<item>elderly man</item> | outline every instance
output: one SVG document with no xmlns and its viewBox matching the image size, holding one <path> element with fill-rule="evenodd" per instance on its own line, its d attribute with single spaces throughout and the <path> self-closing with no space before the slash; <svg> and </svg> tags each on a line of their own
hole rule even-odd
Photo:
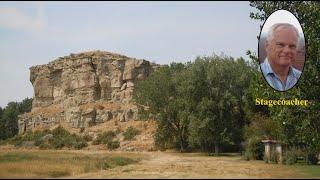
<svg viewBox="0 0 320 180">
<path fill-rule="evenodd" d="M 293 25 L 286 23 L 279 23 L 273 25 L 270 29 L 267 37 L 266 44 L 266 49 L 267 57 L 261 65 L 261 69 L 266 80 L 273 88 L 279 91 L 285 91 L 293 87 L 297 82 L 301 74 L 301 72 L 292 66 L 292 64 L 296 57 L 297 53 L 297 47 L 299 38 L 299 34 L 297 29 Z"/>
</svg>

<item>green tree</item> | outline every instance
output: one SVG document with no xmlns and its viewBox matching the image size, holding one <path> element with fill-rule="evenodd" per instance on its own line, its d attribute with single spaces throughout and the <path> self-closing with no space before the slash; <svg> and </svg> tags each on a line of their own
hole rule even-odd
<svg viewBox="0 0 320 180">
<path fill-rule="evenodd" d="M 0 106 L 0 141 L 2 138 L 3 140 L 6 135 L 5 127 L 5 123 L 2 117 L 3 111 L 3 110 Z"/>
<path fill-rule="evenodd" d="M 18 103 L 14 102 L 9 102 L 6 107 L 3 113 L 2 118 L 3 127 L 1 127 L 5 129 L 1 129 L 4 131 L 3 137 L 0 137 L 3 139 L 14 136 L 14 135 L 18 133 L 18 126 L 17 122 L 19 113 L 18 108 Z"/>
<path fill-rule="evenodd" d="M 3 110 L 0 106 L 0 119 L 1 119 L 3 111 Z"/>
<path fill-rule="evenodd" d="M 22 100 L 23 101 L 19 103 L 19 112 L 21 113 L 30 112 L 32 108 L 32 104 L 33 98 L 26 98 Z"/>
<path fill-rule="evenodd" d="M 141 81 L 137 83 L 134 93 L 134 98 L 135 102 L 139 105 L 141 109 L 145 109 L 149 115 L 147 115 L 158 120 L 157 132 L 155 136 L 156 145 L 159 147 L 164 148 L 172 146 L 179 147 L 181 151 L 185 151 L 187 147 L 187 123 L 183 117 L 186 117 L 182 109 L 185 103 L 180 97 L 177 87 L 180 87 L 177 83 L 181 82 L 178 80 L 181 76 L 181 72 L 185 69 L 185 65 L 181 63 L 173 63 L 169 66 L 162 67 L 156 72 L 150 75 L 145 81 Z"/>
<path fill-rule="evenodd" d="M 17 134 L 18 134 L 18 115 L 19 115 L 26 112 L 30 112 L 32 107 L 32 98 L 26 98 L 21 102 L 9 102 L 5 108 L 3 110 L 1 109 L 0 127 L 0 139 L 4 139 L 9 138 Z"/>
<path fill-rule="evenodd" d="M 194 147 L 198 145 L 202 150 L 214 151 L 218 153 L 221 145 L 228 144 L 233 144 L 241 141 L 242 134 L 241 130 L 245 124 L 244 105 L 244 100 L 246 96 L 247 87 L 250 82 L 250 74 L 252 70 L 242 58 L 235 60 L 233 58 L 214 56 L 212 57 L 198 58 L 192 67 L 193 75 L 190 79 L 194 80 L 194 87 L 196 87 L 193 94 L 196 94 L 194 101 L 196 105 L 195 118 L 192 119 L 190 123 L 190 141 Z"/>
<path fill-rule="evenodd" d="M 244 101 L 247 93 L 247 87 L 250 82 L 251 67 L 241 58 L 237 60 L 227 57 L 214 56 L 210 57 L 197 58 L 193 63 L 190 62 L 185 64 L 179 63 L 173 63 L 169 66 L 165 66 L 149 76 L 145 81 L 137 83 L 134 93 L 135 102 L 149 113 L 148 117 L 155 117 L 158 121 L 158 125 L 155 140 L 158 147 L 168 148 L 173 147 L 179 147 L 182 152 L 189 148 L 201 148 L 202 150 L 219 152 L 220 146 L 226 144 L 233 144 L 242 140 L 242 129 L 245 123 Z"/>
</svg>

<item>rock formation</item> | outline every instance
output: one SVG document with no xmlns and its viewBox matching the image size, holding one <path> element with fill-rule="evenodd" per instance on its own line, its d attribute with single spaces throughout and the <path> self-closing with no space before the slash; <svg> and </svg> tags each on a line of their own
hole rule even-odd
<svg viewBox="0 0 320 180">
<path fill-rule="evenodd" d="M 22 114 L 19 118 L 19 133 L 23 133 L 28 129 L 47 128 L 59 124 L 75 128 L 87 127 L 110 120 L 114 117 L 120 121 L 127 121 L 137 118 L 137 108 L 132 102 L 132 95 L 135 83 L 139 80 L 143 80 L 159 66 L 146 60 L 140 60 L 116 54 L 100 51 L 93 51 L 61 57 L 45 65 L 34 66 L 30 68 L 30 80 L 34 89 L 34 96 L 31 113 Z"/>
</svg>

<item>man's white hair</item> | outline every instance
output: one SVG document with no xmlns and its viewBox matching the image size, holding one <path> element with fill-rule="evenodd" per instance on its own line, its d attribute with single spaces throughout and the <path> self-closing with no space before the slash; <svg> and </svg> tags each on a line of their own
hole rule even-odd
<svg viewBox="0 0 320 180">
<path fill-rule="evenodd" d="M 267 41 L 270 41 L 268 42 L 272 41 L 272 40 L 274 37 L 274 33 L 277 28 L 282 27 L 288 27 L 294 29 L 295 33 L 296 31 L 297 39 L 297 45 L 299 41 L 299 33 L 297 29 L 294 25 L 287 23 L 277 23 L 273 25 L 272 25 L 269 30 L 268 32 Z"/>
</svg>

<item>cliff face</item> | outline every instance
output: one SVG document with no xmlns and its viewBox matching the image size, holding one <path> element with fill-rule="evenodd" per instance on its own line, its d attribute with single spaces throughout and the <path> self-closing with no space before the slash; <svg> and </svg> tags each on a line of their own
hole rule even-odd
<svg viewBox="0 0 320 180">
<path fill-rule="evenodd" d="M 131 58 L 117 54 L 99 51 L 93 52 L 81 53 L 59 58 L 45 65 L 34 66 L 30 68 L 30 80 L 34 89 L 34 98 L 32 106 L 32 112 L 19 116 L 19 133 L 24 133 L 27 129 L 47 128 L 59 124 L 77 128 L 92 126 L 98 123 L 102 123 L 111 119 L 115 118 L 121 121 L 126 121 L 137 118 L 137 108 L 132 102 L 132 94 L 136 80 L 143 80 L 159 66 L 148 61 Z"/>
</svg>

